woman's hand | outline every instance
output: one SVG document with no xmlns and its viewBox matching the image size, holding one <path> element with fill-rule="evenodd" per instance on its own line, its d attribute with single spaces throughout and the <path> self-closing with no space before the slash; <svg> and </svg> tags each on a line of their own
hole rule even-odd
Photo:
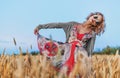
<svg viewBox="0 0 120 78">
<path fill-rule="evenodd" d="M 34 30 L 34 34 L 37 35 L 39 32 L 38 28 L 35 28 Z"/>
</svg>

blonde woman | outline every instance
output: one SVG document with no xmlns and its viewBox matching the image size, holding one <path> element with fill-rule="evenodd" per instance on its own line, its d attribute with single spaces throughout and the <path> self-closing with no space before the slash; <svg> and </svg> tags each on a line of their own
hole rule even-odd
<svg viewBox="0 0 120 78">
<path fill-rule="evenodd" d="M 94 47 L 94 46 L 96 35 L 101 35 L 104 31 L 105 26 L 105 22 L 103 14 L 99 12 L 94 12 L 96 13 L 91 13 L 87 18 L 85 22 L 81 23 L 76 22 L 72 21 L 74 22 L 60 23 L 51 23 L 40 25 L 37 26 L 34 30 L 34 34 L 38 34 L 40 29 L 46 29 L 61 28 L 65 31 L 66 37 L 66 43 L 64 43 L 61 44 L 69 44 L 70 46 L 71 47 L 67 48 L 69 50 L 65 50 L 64 57 L 62 58 L 65 58 L 63 62 L 62 61 L 62 66 L 66 66 L 69 72 L 71 72 L 74 66 L 75 60 L 75 51 L 77 47 L 79 47 L 83 49 L 87 52 L 88 56 L 92 54 Z M 42 51 L 46 50 L 48 53 L 53 53 L 54 55 L 56 51 L 58 51 L 59 46 L 59 42 L 53 41 L 54 45 L 53 43 L 52 46 L 50 42 L 46 42 L 45 38 L 40 38 L 41 42 L 38 46 L 38 48 Z M 43 45 L 42 43 L 43 41 L 44 43 Z M 47 55 L 49 56 L 51 54 Z M 39 40 L 38 43 L 40 42 Z M 42 44 L 42 46 L 40 45 Z"/>
</svg>

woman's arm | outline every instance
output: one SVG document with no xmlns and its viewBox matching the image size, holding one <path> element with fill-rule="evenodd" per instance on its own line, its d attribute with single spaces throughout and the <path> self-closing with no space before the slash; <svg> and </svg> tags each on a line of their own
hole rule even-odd
<svg viewBox="0 0 120 78">
<path fill-rule="evenodd" d="M 69 24 L 70 23 L 49 23 L 47 24 L 39 25 L 36 27 L 40 30 L 41 29 L 47 29 L 50 28 L 48 29 L 53 28 L 61 28 L 65 29 Z"/>
<path fill-rule="evenodd" d="M 74 26 L 74 24 L 78 23 L 76 22 L 69 22 L 65 23 L 51 23 L 40 25 L 37 26 L 34 30 L 34 34 L 38 34 L 39 30 L 41 29 L 45 29 L 58 28 L 63 28 L 64 31 L 66 35 L 66 42 L 67 42 L 69 37 L 72 26 Z"/>
<path fill-rule="evenodd" d="M 54 23 L 42 24 L 39 25 L 35 28 L 34 33 L 39 33 L 37 32 L 41 29 L 45 29 L 58 28 L 63 28 L 65 32 L 67 31 L 70 26 L 72 26 L 73 23 L 71 22 L 67 22 L 69 23 Z"/>
</svg>

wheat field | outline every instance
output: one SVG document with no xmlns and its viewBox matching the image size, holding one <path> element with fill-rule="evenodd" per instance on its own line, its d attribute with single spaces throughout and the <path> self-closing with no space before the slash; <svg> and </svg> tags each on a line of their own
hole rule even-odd
<svg viewBox="0 0 120 78">
<path fill-rule="evenodd" d="M 38 54 L 39 55 L 32 55 L 28 53 L 24 56 L 21 52 L 19 55 L 6 55 L 2 54 L 0 57 L 0 78 L 120 78 L 120 56 L 117 51 L 117 53 L 114 55 L 93 55 L 92 58 L 85 58 L 85 62 L 81 60 L 80 59 L 84 57 L 80 56 L 79 55 L 79 60 L 75 65 L 75 66 L 73 70 L 69 76 L 63 73 L 56 71 L 53 66 L 52 66 L 50 61 L 45 58 L 47 57 L 42 56 Z"/>
</svg>

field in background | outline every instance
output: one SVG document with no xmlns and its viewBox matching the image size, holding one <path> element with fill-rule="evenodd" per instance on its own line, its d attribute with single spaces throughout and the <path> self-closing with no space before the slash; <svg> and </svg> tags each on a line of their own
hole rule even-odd
<svg viewBox="0 0 120 78">
<path fill-rule="evenodd" d="M 77 63 L 76 67 L 75 71 L 74 69 L 71 76 L 69 77 L 67 75 L 59 73 L 52 67 L 50 61 L 46 61 L 48 60 L 44 57 L 38 54 L 39 55 L 32 55 L 28 53 L 24 56 L 21 52 L 19 55 L 13 55 L 11 56 L 2 54 L 0 57 L 0 78 L 73 78 L 76 75 L 81 77 L 82 78 L 119 78 L 120 76 L 120 56 L 117 51 L 117 53 L 114 55 L 93 55 L 92 57 L 91 64 L 92 68 L 90 69 L 85 67 L 83 63 L 85 63 L 86 62 L 81 62 Z M 91 70 L 91 72 L 87 72 L 90 70 Z M 88 65 L 90 65 L 89 63 Z"/>
<path fill-rule="evenodd" d="M 120 78 L 120 54 L 119 56 L 117 52 L 116 55 L 94 55 L 92 58 L 92 63 L 93 73 L 94 77 L 99 78 Z"/>
</svg>

